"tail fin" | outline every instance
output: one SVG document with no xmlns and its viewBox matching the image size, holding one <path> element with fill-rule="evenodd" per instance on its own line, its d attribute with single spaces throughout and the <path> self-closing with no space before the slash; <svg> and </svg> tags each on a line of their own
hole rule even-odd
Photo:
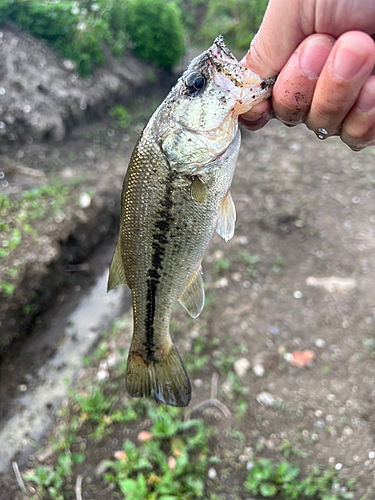
<svg viewBox="0 0 375 500">
<path fill-rule="evenodd" d="M 130 351 L 128 361 L 126 379 L 127 390 L 131 396 L 136 397 L 150 396 L 153 388 L 155 400 L 172 406 L 183 407 L 189 404 L 191 397 L 191 388 L 190 383 L 181 359 L 175 346 L 172 344 L 168 353 L 161 359 L 147 362 L 137 353 Z"/>
</svg>

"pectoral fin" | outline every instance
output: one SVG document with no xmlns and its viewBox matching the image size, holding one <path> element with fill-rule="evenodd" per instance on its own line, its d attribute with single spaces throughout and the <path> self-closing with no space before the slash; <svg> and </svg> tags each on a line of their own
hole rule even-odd
<svg viewBox="0 0 375 500">
<path fill-rule="evenodd" d="M 235 206 L 229 189 L 223 200 L 219 211 L 216 229 L 217 233 L 224 238 L 225 241 L 227 241 L 233 237 L 235 228 L 236 213 Z"/>
<path fill-rule="evenodd" d="M 208 192 L 208 188 L 206 184 L 201 181 L 197 176 L 192 183 L 190 190 L 191 190 L 191 195 L 193 199 L 202 204 L 205 200 Z"/>
<path fill-rule="evenodd" d="M 205 299 L 203 283 L 202 274 L 202 269 L 200 265 L 198 269 L 181 295 L 178 299 L 180 303 L 193 318 L 197 317 L 201 312 L 203 308 Z"/>
<path fill-rule="evenodd" d="M 120 241 L 118 241 L 115 252 L 113 256 L 110 268 L 107 290 L 108 292 L 120 285 L 127 285 L 126 280 L 121 254 Z"/>
</svg>

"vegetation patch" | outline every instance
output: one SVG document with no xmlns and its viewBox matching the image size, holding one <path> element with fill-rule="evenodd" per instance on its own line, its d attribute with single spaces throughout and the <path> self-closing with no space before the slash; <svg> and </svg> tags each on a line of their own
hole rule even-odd
<svg viewBox="0 0 375 500">
<path fill-rule="evenodd" d="M 103 44 L 108 45 L 115 57 L 122 57 L 126 48 L 133 48 L 139 57 L 154 65 L 170 69 L 181 59 L 184 50 L 183 31 L 179 10 L 174 4 L 160 0 L 133 0 L 129 3 L 122 0 L 112 0 L 108 2 L 103 0 L 62 1 L 50 2 L 39 0 L 0 0 L 0 25 L 10 21 L 25 31 L 46 41 L 56 48 L 60 55 L 75 62 L 79 73 L 84 76 L 89 75 L 95 66 L 102 66 L 105 60 Z"/>
</svg>

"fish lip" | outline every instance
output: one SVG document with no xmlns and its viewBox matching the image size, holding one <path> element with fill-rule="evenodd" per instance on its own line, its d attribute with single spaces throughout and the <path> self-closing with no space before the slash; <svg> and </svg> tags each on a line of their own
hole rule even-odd
<svg viewBox="0 0 375 500">
<path fill-rule="evenodd" d="M 222 62 L 239 64 L 236 58 L 233 54 L 228 48 L 225 44 L 223 35 L 219 35 L 215 40 L 213 44 L 207 51 L 207 53 L 214 64 L 221 64 Z"/>
</svg>

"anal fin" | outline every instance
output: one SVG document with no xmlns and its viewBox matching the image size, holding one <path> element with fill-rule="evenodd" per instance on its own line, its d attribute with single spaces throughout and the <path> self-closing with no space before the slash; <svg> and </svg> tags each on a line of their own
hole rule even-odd
<svg viewBox="0 0 375 500">
<path fill-rule="evenodd" d="M 193 318 L 197 317 L 201 312 L 203 310 L 205 297 L 204 290 L 202 275 L 202 268 L 200 265 L 196 272 L 191 279 L 187 286 L 178 299 L 180 303 Z"/>
<path fill-rule="evenodd" d="M 236 213 L 235 206 L 229 189 L 223 200 L 219 211 L 216 229 L 216 232 L 221 236 L 227 241 L 233 237 L 235 228 Z"/>
<path fill-rule="evenodd" d="M 159 359 L 151 360 L 146 362 L 141 355 L 131 351 L 128 360 L 126 379 L 126 386 L 129 393 L 132 397 L 139 397 L 150 396 L 153 389 L 155 401 L 173 406 L 182 407 L 189 405 L 191 397 L 191 388 L 189 379 L 187 375 L 181 359 L 175 346 L 171 343 L 168 353 L 162 355 Z"/>
<path fill-rule="evenodd" d="M 120 240 L 118 240 L 114 254 L 112 260 L 109 273 L 109 277 L 108 281 L 107 292 L 108 292 L 120 285 L 127 285 L 126 280 L 121 254 Z"/>
</svg>

